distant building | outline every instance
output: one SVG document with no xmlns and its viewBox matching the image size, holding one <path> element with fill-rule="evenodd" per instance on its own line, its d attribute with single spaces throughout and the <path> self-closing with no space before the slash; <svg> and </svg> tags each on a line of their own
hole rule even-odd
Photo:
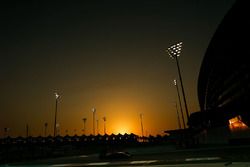
<svg viewBox="0 0 250 167">
<path fill-rule="evenodd" d="M 249 17 L 250 13 L 250 8 L 246 1 L 240 0 L 233 5 L 220 24 L 213 37 L 206 51 L 200 70 L 198 82 L 198 95 L 201 111 L 191 114 L 189 122 L 190 128 L 199 129 L 213 129 L 214 133 L 219 135 L 225 132 L 224 137 L 232 136 L 232 132 L 236 129 L 242 129 L 246 130 L 250 124 L 250 60 L 250 21 Z M 218 132 L 215 132 L 217 127 Z"/>
</svg>

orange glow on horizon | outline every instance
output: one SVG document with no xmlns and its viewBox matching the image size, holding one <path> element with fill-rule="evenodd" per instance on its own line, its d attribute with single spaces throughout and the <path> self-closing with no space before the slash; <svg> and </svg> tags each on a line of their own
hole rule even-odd
<svg viewBox="0 0 250 167">
<path fill-rule="evenodd" d="M 128 134 L 133 133 L 134 130 L 132 126 L 131 127 L 131 122 L 129 122 L 122 120 L 123 121 L 118 120 L 118 121 L 114 123 L 114 124 L 110 129 L 112 133 L 117 134 L 123 134 L 127 133 Z"/>
<path fill-rule="evenodd" d="M 58 134 L 62 136 L 69 135 L 71 136 L 76 135 L 89 135 L 93 134 L 93 116 L 92 107 L 96 107 L 95 119 L 98 120 L 98 132 L 100 135 L 104 135 L 104 123 L 103 116 L 107 119 L 105 123 L 106 127 L 106 134 L 110 135 L 112 134 L 130 134 L 132 133 L 141 136 L 142 134 L 141 127 L 140 114 L 143 113 L 143 122 L 144 134 L 145 136 L 163 134 L 164 130 L 173 129 L 177 127 L 175 111 L 174 106 L 166 104 L 166 97 L 159 94 L 161 91 L 150 92 L 150 95 L 143 90 L 148 90 L 150 89 L 133 87 L 132 85 L 124 88 L 113 88 L 108 90 L 104 89 L 100 89 L 97 94 L 97 91 L 88 92 L 88 90 L 82 93 L 69 100 L 70 92 L 62 92 L 63 96 L 59 99 L 58 106 L 58 119 L 57 121 L 60 125 Z M 25 120 L 29 126 L 29 134 L 33 136 L 44 136 L 44 123 L 48 122 L 47 135 L 53 135 L 54 113 L 54 96 L 47 100 L 50 105 L 46 105 L 37 112 L 32 112 L 33 116 L 25 118 Z M 10 130 L 8 134 L 12 136 L 26 136 L 26 124 L 24 124 L 17 118 L 11 122 L 18 122 L 16 126 L 10 126 Z M 83 118 L 86 118 L 86 128 L 83 132 L 84 125 Z M 28 110 L 24 110 L 23 115 L 29 115 Z M 30 111 L 33 111 L 36 107 L 31 105 Z M 95 134 L 97 134 L 97 124 L 95 124 Z M 84 96 L 89 94 L 88 99 Z M 157 102 L 152 100 L 157 99 Z"/>
</svg>

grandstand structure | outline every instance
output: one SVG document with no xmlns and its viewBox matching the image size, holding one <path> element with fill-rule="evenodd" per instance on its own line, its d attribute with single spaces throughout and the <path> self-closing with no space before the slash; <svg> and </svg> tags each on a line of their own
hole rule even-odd
<svg viewBox="0 0 250 167">
<path fill-rule="evenodd" d="M 222 132 L 221 128 L 227 129 L 230 133 L 236 129 L 247 129 L 250 124 L 250 60 L 249 62 L 250 54 L 249 46 L 250 34 L 250 24 L 249 13 L 250 9 L 245 1 L 240 0 L 235 2 L 235 3 L 222 20 L 210 42 L 201 65 L 198 81 L 198 97 L 201 111 L 190 114 L 189 125 L 191 129 L 201 130 L 208 129 L 221 129 L 217 132 Z"/>
</svg>

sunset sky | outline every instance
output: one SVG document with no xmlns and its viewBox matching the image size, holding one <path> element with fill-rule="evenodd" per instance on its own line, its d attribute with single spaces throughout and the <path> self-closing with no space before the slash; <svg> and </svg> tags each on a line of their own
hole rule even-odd
<svg viewBox="0 0 250 167">
<path fill-rule="evenodd" d="M 62 96 L 58 99 L 58 122 L 60 126 L 60 134 L 65 135 L 67 130 L 69 135 L 82 134 L 83 124 L 82 118 L 87 118 L 86 126 L 87 134 L 92 133 L 92 107 L 96 107 L 96 117 L 99 121 L 99 133 L 103 134 L 103 117 L 106 116 L 107 133 L 133 133 L 141 135 L 140 113 L 143 115 L 144 134 L 163 134 L 163 131 L 178 128 L 175 104 L 177 100 L 177 93 L 172 80 L 178 77 L 175 61 L 169 58 L 165 50 L 173 44 L 183 40 L 183 49 L 179 61 L 182 73 L 188 108 L 190 112 L 200 111 L 197 96 L 197 81 L 201 62 L 212 36 L 221 20 L 232 5 L 235 0 L 119 0 L 112 0 L 101 1 L 94 0 L 92 1 L 56 1 L 52 2 L 34 1 L 29 3 L 18 1 L 1 2 L 0 9 L 1 28 L 0 71 L 0 137 L 4 136 L 4 127 L 10 128 L 9 135 L 13 136 L 26 135 L 26 124 L 28 124 L 32 136 L 44 135 L 44 123 L 48 122 L 48 134 L 53 135 L 53 130 L 55 106 L 55 92 Z"/>
</svg>

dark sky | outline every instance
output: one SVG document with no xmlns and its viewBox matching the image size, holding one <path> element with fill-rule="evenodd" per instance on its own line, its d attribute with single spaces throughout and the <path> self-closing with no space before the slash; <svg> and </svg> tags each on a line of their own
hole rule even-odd
<svg viewBox="0 0 250 167">
<path fill-rule="evenodd" d="M 91 108 L 95 107 L 97 111 L 97 118 L 99 122 L 99 132 L 103 134 L 103 122 L 102 117 L 107 116 L 107 133 L 132 133 L 140 134 L 140 113 L 142 113 L 145 130 L 148 134 L 162 134 L 163 130 L 178 128 L 175 105 L 177 99 L 176 90 L 171 80 L 178 77 L 175 61 L 169 58 L 165 50 L 173 44 L 183 40 L 183 50 L 179 60 L 181 67 L 186 96 L 190 112 L 194 112 L 199 110 L 197 95 L 197 80 L 202 59 L 212 36 L 221 20 L 235 0 L 146 0 L 90 1 L 56 1 L 52 2 L 40 1 L 25 2 L 19 1 L 0 2 L 1 33 L 0 42 L 1 46 L 0 53 L 1 57 L 0 66 L 0 127 L 2 136 L 4 127 L 10 127 L 9 135 L 24 135 L 27 123 L 33 136 L 43 134 L 44 123 L 48 122 L 49 133 L 52 134 L 55 105 L 54 92 L 58 92 L 61 96 L 58 107 L 58 122 L 60 126 L 60 132 L 63 136 L 66 130 L 71 134 L 75 133 L 80 134 L 83 127 L 82 118 L 87 117 L 87 133 L 92 133 L 92 117 Z"/>
</svg>

